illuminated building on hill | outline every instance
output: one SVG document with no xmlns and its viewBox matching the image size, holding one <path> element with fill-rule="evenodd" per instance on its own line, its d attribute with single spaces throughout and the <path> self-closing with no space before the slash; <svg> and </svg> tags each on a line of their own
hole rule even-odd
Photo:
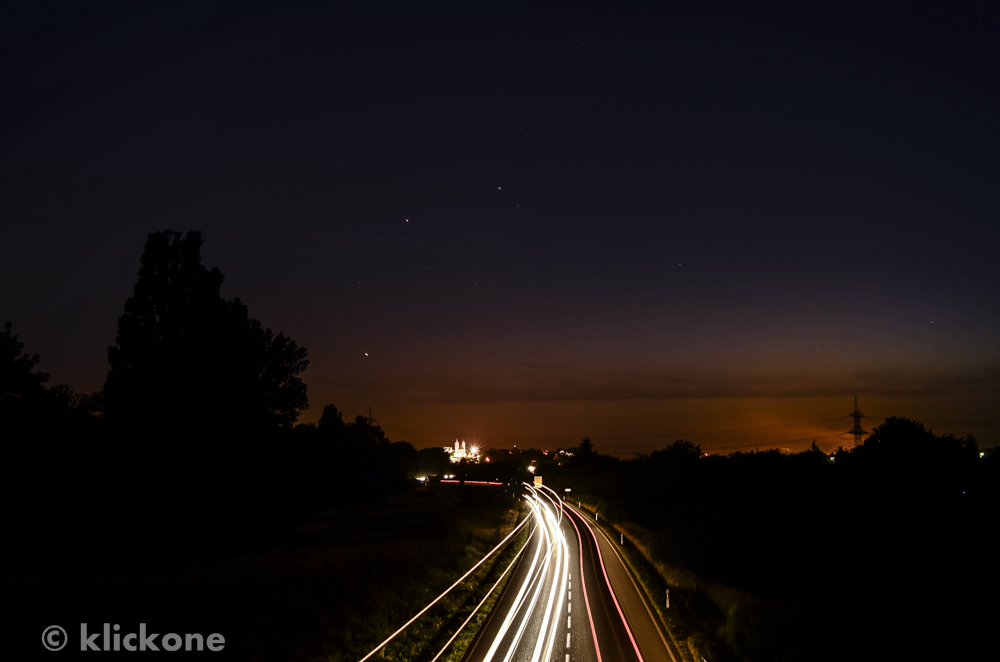
<svg viewBox="0 0 1000 662">
<path fill-rule="evenodd" d="M 443 449 L 449 454 L 451 462 L 456 463 L 465 460 L 474 462 L 478 462 L 480 458 L 478 448 L 474 446 L 467 447 L 464 440 L 460 442 L 456 440 L 454 446 L 447 446 Z"/>
</svg>

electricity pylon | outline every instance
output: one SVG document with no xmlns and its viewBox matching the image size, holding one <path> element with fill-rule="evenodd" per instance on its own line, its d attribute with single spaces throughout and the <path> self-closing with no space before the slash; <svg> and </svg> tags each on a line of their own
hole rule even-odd
<svg viewBox="0 0 1000 662">
<path fill-rule="evenodd" d="M 850 415 L 854 420 L 854 424 L 852 430 L 848 431 L 854 436 L 854 447 L 857 447 L 861 445 L 862 436 L 868 432 L 861 427 L 861 420 L 864 416 L 859 410 L 857 397 L 855 394 L 855 405 L 853 413 Z"/>
</svg>

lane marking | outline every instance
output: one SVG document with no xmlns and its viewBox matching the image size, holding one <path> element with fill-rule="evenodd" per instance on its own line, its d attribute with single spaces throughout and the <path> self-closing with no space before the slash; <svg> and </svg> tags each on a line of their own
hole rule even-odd
<svg viewBox="0 0 1000 662">
<path fill-rule="evenodd" d="M 592 535 L 597 551 L 602 571 L 611 596 L 637 656 L 639 662 L 644 662 L 632 632 L 625 618 L 612 586 L 605 566 L 600 548 L 600 544 L 592 528 L 587 520 L 582 519 L 582 521 Z"/>
<path fill-rule="evenodd" d="M 581 581 L 589 621 L 596 653 L 597 662 L 602 662 L 601 654 L 595 630 L 584 576 L 583 559 L 582 536 L 572 516 L 569 516 L 568 518 L 573 525 L 578 537 L 580 566 L 581 570 Z"/>
<path fill-rule="evenodd" d="M 615 547 L 613 542 L 604 531 L 600 529 L 601 534 L 608 542 L 610 546 L 615 552 L 619 560 L 630 579 L 637 593 L 643 601 L 644 606 L 660 637 L 665 647 L 673 662 L 677 662 L 677 658 L 674 653 L 674 647 L 668 643 L 660 622 L 658 618 L 654 616 L 645 593 L 637 584 L 624 559 Z"/>
<path fill-rule="evenodd" d="M 567 616 L 567 629 L 570 629 L 571 627 L 571 617 L 569 616 Z"/>
<path fill-rule="evenodd" d="M 566 640 L 566 647 L 569 648 L 570 646 L 570 640 L 571 634 L 569 633 L 567 633 Z"/>
</svg>

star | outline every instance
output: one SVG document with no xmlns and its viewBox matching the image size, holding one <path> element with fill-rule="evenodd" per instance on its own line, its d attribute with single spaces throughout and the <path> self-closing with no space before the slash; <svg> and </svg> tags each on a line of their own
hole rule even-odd
<svg viewBox="0 0 1000 662">
<path fill-rule="evenodd" d="M 366 357 L 369 356 L 369 355 L 366 351 L 364 354 Z"/>
</svg>

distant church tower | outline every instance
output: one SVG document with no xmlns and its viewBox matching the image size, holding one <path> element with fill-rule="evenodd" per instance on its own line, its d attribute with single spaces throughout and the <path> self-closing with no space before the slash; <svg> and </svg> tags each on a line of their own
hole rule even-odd
<svg viewBox="0 0 1000 662">
<path fill-rule="evenodd" d="M 854 424 L 852 430 L 849 431 L 854 437 L 854 447 L 859 447 L 862 442 L 862 436 L 868 432 L 861 427 L 861 420 L 864 416 L 859 410 L 857 397 L 855 394 L 855 405 L 853 413 L 850 415 L 854 420 Z"/>
</svg>

